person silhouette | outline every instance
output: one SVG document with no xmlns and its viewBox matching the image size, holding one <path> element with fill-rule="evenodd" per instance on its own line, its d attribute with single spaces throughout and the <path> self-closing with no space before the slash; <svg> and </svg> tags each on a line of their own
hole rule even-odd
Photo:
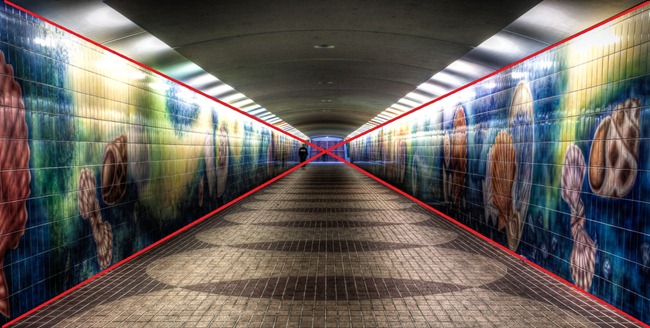
<svg viewBox="0 0 650 328">
<path fill-rule="evenodd" d="M 299 153 L 300 161 L 301 164 L 305 162 L 307 158 L 308 154 L 308 149 L 307 149 L 305 144 L 303 144 L 299 150 L 298 153 Z M 302 167 L 304 170 L 306 166 L 306 164 L 305 163 Z"/>
</svg>

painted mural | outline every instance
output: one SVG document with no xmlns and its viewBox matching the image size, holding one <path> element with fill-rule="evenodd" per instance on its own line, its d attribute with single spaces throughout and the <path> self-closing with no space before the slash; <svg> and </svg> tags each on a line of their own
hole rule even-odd
<svg viewBox="0 0 650 328">
<path fill-rule="evenodd" d="M 33 308 L 250 190 L 295 165 L 299 142 L 141 68 L 113 54 L 8 7 L 1 6 L 0 14 L 0 262 L 0 321 L 5 322 Z"/>
<path fill-rule="evenodd" d="M 351 160 L 357 165 L 439 209 L 461 222 L 544 267 L 589 292 L 645 322 L 650 323 L 650 160 L 650 70 L 649 41 L 650 11 L 647 6 L 520 63 L 350 143 Z"/>
</svg>

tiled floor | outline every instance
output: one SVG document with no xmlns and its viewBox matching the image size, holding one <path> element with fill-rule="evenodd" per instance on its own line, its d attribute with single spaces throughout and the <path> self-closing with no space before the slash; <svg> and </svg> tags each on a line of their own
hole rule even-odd
<svg viewBox="0 0 650 328">
<path fill-rule="evenodd" d="M 316 165 L 310 164 L 191 229 L 19 322 L 17 326 L 60 327 L 545 327 L 632 327 L 636 325 L 613 311 L 428 211 L 344 165 Z"/>
</svg>

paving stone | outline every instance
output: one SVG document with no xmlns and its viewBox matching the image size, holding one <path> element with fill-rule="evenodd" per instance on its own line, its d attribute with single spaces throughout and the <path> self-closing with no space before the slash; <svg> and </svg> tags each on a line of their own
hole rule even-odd
<svg viewBox="0 0 650 328">
<path fill-rule="evenodd" d="M 367 177 L 344 165 L 311 165 L 304 170 L 299 170 L 90 283 L 19 322 L 16 327 L 546 327 L 631 327 L 636 325 L 616 312 L 423 208 Z"/>
</svg>

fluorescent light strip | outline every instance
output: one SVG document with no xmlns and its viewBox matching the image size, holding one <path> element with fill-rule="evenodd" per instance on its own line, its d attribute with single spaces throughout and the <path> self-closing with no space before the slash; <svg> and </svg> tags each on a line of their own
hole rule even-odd
<svg viewBox="0 0 650 328">
<path fill-rule="evenodd" d="M 238 92 L 236 93 L 219 99 L 222 101 L 231 104 L 234 102 L 236 102 L 241 100 L 246 99 L 246 96 Z"/>
<path fill-rule="evenodd" d="M 392 115 L 398 116 L 403 113 L 405 112 L 400 110 L 399 110 L 392 107 L 389 108 L 384 111 L 386 113 L 394 114 Z"/>
<path fill-rule="evenodd" d="M 201 87 L 209 84 L 212 83 L 218 82 L 219 80 L 211 74 L 206 73 L 198 76 L 194 78 L 187 80 L 186 84 L 193 86 L 197 88 L 201 88 Z"/>
<path fill-rule="evenodd" d="M 246 98 L 244 99 L 230 104 L 233 105 L 233 106 L 241 109 L 244 106 L 254 104 L 253 100 L 249 99 L 250 98 Z M 243 94 L 242 95 L 243 97 Z"/>
<path fill-rule="evenodd" d="M 416 102 L 405 98 L 400 99 L 397 103 L 405 106 L 411 109 L 421 104 L 421 103 Z"/>
<path fill-rule="evenodd" d="M 253 103 L 239 108 L 249 113 L 252 111 L 258 110 L 258 109 L 262 108 L 261 106 L 255 103 Z"/>
<path fill-rule="evenodd" d="M 219 85 L 203 91 L 206 92 L 206 93 L 212 95 L 217 98 L 224 94 L 234 91 L 234 89 L 228 85 L 224 83 L 224 84 Z"/>
</svg>

